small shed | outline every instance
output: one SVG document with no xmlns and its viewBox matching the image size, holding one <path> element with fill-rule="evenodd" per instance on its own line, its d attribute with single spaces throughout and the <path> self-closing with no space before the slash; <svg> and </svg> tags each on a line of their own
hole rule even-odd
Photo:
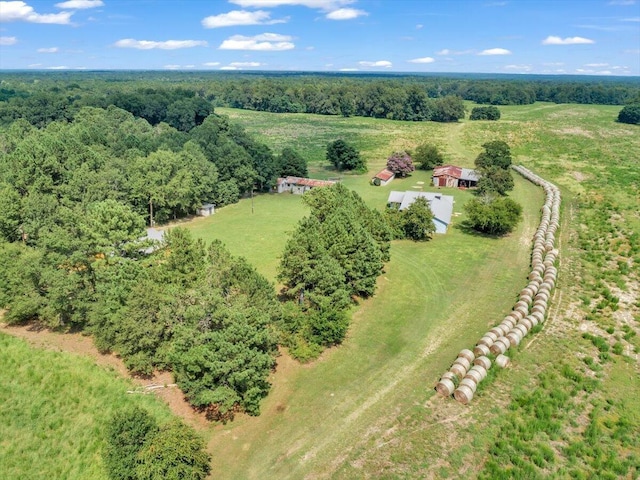
<svg viewBox="0 0 640 480">
<path fill-rule="evenodd" d="M 214 214 L 215 212 L 215 205 L 211 203 L 205 203 L 199 208 L 198 208 L 196 212 L 198 216 L 201 216 L 206 217 Z"/>
<path fill-rule="evenodd" d="M 402 211 L 410 206 L 419 198 L 425 198 L 429 204 L 431 210 L 434 215 L 434 219 L 435 231 L 442 234 L 446 233 L 447 229 L 451 222 L 453 211 L 454 200 L 453 196 L 430 192 L 405 191 L 407 192 L 392 191 L 389 195 L 388 200 L 388 206 Z"/>
<path fill-rule="evenodd" d="M 289 176 L 284 178 L 278 178 L 276 184 L 278 193 L 289 192 L 295 194 L 302 194 L 314 188 L 330 186 L 338 182 L 335 181 L 305 178 Z"/>
<path fill-rule="evenodd" d="M 395 173 L 385 168 L 376 174 L 372 179 L 372 184 L 379 186 L 385 186 L 392 181 L 395 177 Z"/>
<path fill-rule="evenodd" d="M 432 178 L 434 186 L 439 187 L 464 188 L 475 188 L 480 177 L 478 172 L 472 169 L 465 168 L 452 165 L 446 165 L 434 168 L 434 170 Z"/>
</svg>

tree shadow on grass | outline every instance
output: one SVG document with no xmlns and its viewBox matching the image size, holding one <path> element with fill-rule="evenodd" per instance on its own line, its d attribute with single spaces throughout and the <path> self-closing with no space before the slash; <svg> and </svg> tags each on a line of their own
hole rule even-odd
<svg viewBox="0 0 640 480">
<path fill-rule="evenodd" d="M 454 224 L 452 228 L 456 229 L 468 235 L 481 238 L 493 239 L 496 240 L 504 237 L 509 234 L 490 234 L 476 230 L 472 226 L 467 220 Z"/>
</svg>

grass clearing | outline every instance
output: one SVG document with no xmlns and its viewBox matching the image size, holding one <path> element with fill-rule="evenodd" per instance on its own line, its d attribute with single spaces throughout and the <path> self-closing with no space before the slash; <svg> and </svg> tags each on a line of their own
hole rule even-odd
<svg viewBox="0 0 640 480">
<path fill-rule="evenodd" d="M 113 412 L 128 405 L 137 405 L 146 409 L 162 423 L 170 418 L 169 408 L 154 396 L 138 395 L 127 395 L 126 391 L 133 388 L 133 384 L 119 377 L 115 372 L 97 366 L 89 359 L 79 355 L 32 348 L 25 341 L 0 333 L 0 364 L 3 368 L 0 392 L 0 471 L 5 479 L 108 479 L 100 456 L 105 443 L 104 433 L 106 425 Z"/>
</svg>

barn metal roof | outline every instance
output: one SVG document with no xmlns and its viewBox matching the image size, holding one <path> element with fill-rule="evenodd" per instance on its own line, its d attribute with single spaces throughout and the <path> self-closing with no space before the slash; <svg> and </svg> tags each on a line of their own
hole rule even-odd
<svg viewBox="0 0 640 480">
<path fill-rule="evenodd" d="M 315 187 L 322 186 L 328 186 L 332 185 L 336 183 L 335 181 L 314 179 L 298 177 L 289 176 L 284 178 L 277 178 L 277 184 L 279 185 L 283 183 L 293 184 L 295 185 Z"/>
<path fill-rule="evenodd" d="M 446 165 L 434 168 L 433 177 L 446 176 L 450 176 L 457 179 L 477 181 L 479 180 L 480 176 L 478 172 L 472 169 L 465 168 L 459 167 L 452 165 Z"/>
</svg>

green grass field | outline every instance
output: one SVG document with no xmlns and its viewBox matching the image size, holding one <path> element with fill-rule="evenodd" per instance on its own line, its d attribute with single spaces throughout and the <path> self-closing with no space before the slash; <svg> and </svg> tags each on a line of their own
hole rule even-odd
<svg viewBox="0 0 640 480">
<path fill-rule="evenodd" d="M 132 389 L 133 383 L 118 377 L 117 373 L 98 366 L 83 356 L 30 347 L 25 341 L 0 333 L 0 364 L 3 368 L 0 392 L 0 477 L 13 480 L 62 479 L 106 479 L 101 453 L 105 443 L 105 428 L 114 411 L 130 405 L 140 405 L 162 422 L 170 418 L 169 408 L 154 396 L 138 395 L 127 395 L 126 391 Z"/>
<path fill-rule="evenodd" d="M 504 108 L 499 122 L 421 123 L 218 109 L 276 150 L 292 145 L 308 159 L 313 177 L 336 177 L 323 158 L 327 143 L 340 137 L 355 144 L 370 165 L 367 175 L 343 175 L 344 184 L 358 192 L 371 207 L 384 208 L 389 190 L 429 189 L 429 172 L 417 172 L 386 187 L 371 187 L 369 180 L 393 151 L 428 142 L 438 144 L 450 162 L 470 167 L 483 142 L 500 138 L 511 145 L 515 160 L 562 187 L 563 196 L 559 280 L 549 318 L 542 330 L 511 351 L 512 366 L 505 371 L 493 369 L 468 407 L 436 395 L 432 387 L 462 348 L 471 348 L 482 333 L 504 317 L 527 281 L 531 238 L 539 220 L 542 191 L 517 176 L 513 197 L 524 205 L 524 219 L 511 235 L 497 239 L 468 234 L 459 228 L 470 192 L 442 190 L 456 198 L 454 223 L 449 232 L 426 243 L 395 241 L 384 274 L 379 278 L 377 295 L 356 307 L 345 344 L 328 350 L 313 364 L 300 365 L 283 352 L 259 417 L 239 416 L 227 425 L 212 425 L 208 433 L 214 479 L 487 478 L 638 478 L 640 471 L 640 369 L 640 215 L 640 128 L 614 122 L 620 107 L 604 106 L 538 104 Z M 98 457 L 100 425 L 122 398 L 122 383 L 82 358 L 44 351 L 35 355 L 23 343 L 0 336 L 2 365 L 15 365 L 2 392 L 0 470 L 13 478 L 38 478 L 39 472 L 52 472 L 48 478 L 102 478 Z M 243 255 L 275 284 L 278 260 L 289 234 L 307 210 L 299 196 L 267 194 L 220 209 L 214 216 L 184 223 L 198 238 L 223 240 L 233 255 Z M 53 409 L 65 412 L 61 424 L 47 413 Z M 148 404 L 158 416 L 167 415 L 164 409 Z"/>
</svg>

